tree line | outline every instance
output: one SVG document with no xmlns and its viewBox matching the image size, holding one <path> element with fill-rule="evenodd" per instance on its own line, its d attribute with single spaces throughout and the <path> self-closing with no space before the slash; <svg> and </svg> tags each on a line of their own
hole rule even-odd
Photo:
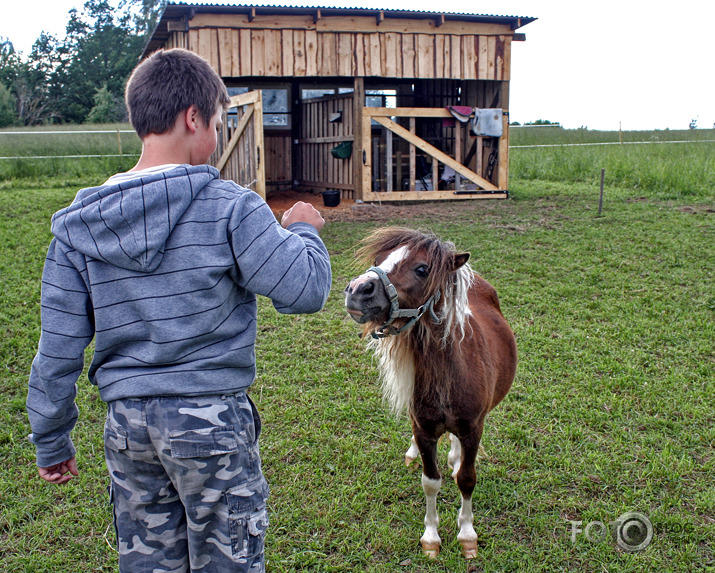
<svg viewBox="0 0 715 573">
<path fill-rule="evenodd" d="M 19 125 L 29 126 L 47 124 L 96 122 L 105 123 L 125 120 L 127 115 L 123 99 L 123 92 L 126 80 L 136 64 L 165 5 L 165 0 L 118 0 L 118 5 L 112 5 L 109 0 L 87 0 L 81 12 L 75 9 L 70 10 L 64 39 L 59 39 L 43 32 L 35 42 L 28 56 L 16 51 L 10 39 L 0 37 L 0 127 Z"/>
</svg>

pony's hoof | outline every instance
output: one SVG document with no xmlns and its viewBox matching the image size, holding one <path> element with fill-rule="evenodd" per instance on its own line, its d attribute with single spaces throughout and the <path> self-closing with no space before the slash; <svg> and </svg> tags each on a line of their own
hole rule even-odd
<svg viewBox="0 0 715 573">
<path fill-rule="evenodd" d="M 429 543 L 423 542 L 422 545 L 423 552 L 425 556 L 431 559 L 435 559 L 439 555 L 440 549 L 440 545 L 437 543 Z"/>
<path fill-rule="evenodd" d="M 469 541 L 467 542 L 462 542 L 462 554 L 465 559 L 475 559 L 478 555 L 477 541 Z"/>
</svg>

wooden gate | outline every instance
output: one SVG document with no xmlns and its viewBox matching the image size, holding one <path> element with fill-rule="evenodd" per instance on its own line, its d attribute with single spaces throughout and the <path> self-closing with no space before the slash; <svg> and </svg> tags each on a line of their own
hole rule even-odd
<svg viewBox="0 0 715 573">
<path fill-rule="evenodd" d="M 231 103 L 223 118 L 223 125 L 218 136 L 218 145 L 209 162 L 219 170 L 223 179 L 232 180 L 244 187 L 252 189 L 265 200 L 266 196 L 264 157 L 262 95 L 260 89 L 231 97 Z"/>
<path fill-rule="evenodd" d="M 446 108 L 362 108 L 360 147 L 359 151 L 362 156 L 360 183 L 361 198 L 366 201 L 388 201 L 493 198 L 507 198 L 508 132 L 508 117 L 502 117 L 504 135 L 500 138 L 475 136 L 467 152 L 466 129 L 457 122 L 452 139 L 441 141 L 448 149 L 439 149 L 416 134 L 416 120 L 421 118 L 440 121 L 454 118 Z M 448 167 L 453 175 L 443 188 L 439 188 L 440 174 Z M 375 137 L 372 127 L 373 122 L 384 129 Z M 408 129 L 396 122 L 403 118 L 408 123 Z M 417 151 L 421 154 L 421 163 L 418 162 Z M 403 159 L 407 164 L 403 169 Z M 422 185 L 417 185 L 418 177 Z"/>
<path fill-rule="evenodd" d="M 298 153 L 298 182 L 301 187 L 318 190 L 333 189 L 341 190 L 343 197 L 352 197 L 354 188 L 353 171 L 352 146 L 354 142 L 354 126 L 353 93 L 349 93 L 304 100 L 301 102 L 300 123 L 300 135 Z"/>
</svg>

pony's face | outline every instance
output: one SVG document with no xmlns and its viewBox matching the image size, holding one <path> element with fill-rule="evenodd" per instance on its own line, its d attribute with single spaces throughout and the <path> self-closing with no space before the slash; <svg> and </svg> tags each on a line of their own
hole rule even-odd
<svg viewBox="0 0 715 573">
<path fill-rule="evenodd" d="M 420 307 L 436 291 L 436 283 L 431 278 L 432 266 L 426 249 L 403 245 L 391 251 L 378 253 L 374 261 L 374 266 L 382 270 L 396 292 L 399 309 L 412 309 Z M 369 270 L 352 281 L 345 290 L 347 311 L 354 320 L 362 324 L 371 322 L 383 323 L 389 319 L 393 303 L 383 281 L 374 270 Z"/>
<path fill-rule="evenodd" d="M 364 265 L 374 265 L 360 276 L 352 280 L 345 290 L 346 310 L 357 323 L 384 325 L 388 321 L 399 327 L 418 314 L 409 311 L 422 308 L 429 302 L 430 313 L 434 313 L 442 303 L 447 285 L 453 290 L 455 272 L 469 260 L 469 253 L 457 253 L 451 243 L 444 243 L 432 234 L 399 227 L 387 227 L 374 232 L 364 240 L 357 254 Z"/>
<path fill-rule="evenodd" d="M 358 277 L 352 280 L 345 290 L 346 300 L 346 310 L 355 321 L 362 324 L 370 322 L 382 323 L 388 319 L 391 307 L 391 301 L 382 281 L 376 271 L 369 270 Z M 374 266 L 381 269 L 396 288 L 399 302 L 401 289 L 394 283 L 394 277 L 401 275 L 405 260 L 410 254 L 408 246 L 404 245 L 389 252 L 379 254 L 375 257 Z"/>
</svg>

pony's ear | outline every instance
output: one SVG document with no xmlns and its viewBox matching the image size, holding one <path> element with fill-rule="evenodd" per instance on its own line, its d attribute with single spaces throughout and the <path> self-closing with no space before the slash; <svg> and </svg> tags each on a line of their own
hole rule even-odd
<svg viewBox="0 0 715 573">
<path fill-rule="evenodd" d="M 469 260 L 470 256 L 469 252 L 455 254 L 454 258 L 453 269 L 456 270 L 463 266 Z"/>
</svg>

